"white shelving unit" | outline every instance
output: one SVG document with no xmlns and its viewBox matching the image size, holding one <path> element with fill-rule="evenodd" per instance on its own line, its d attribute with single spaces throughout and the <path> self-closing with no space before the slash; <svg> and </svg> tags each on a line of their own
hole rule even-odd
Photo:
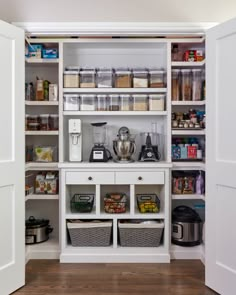
<svg viewBox="0 0 236 295">
<path fill-rule="evenodd" d="M 25 104 L 27 106 L 58 106 L 59 102 L 57 101 L 27 101 L 26 99 Z"/>
<path fill-rule="evenodd" d="M 63 115 L 68 116 L 165 116 L 167 115 L 167 111 L 65 111 L 64 110 Z"/>
<path fill-rule="evenodd" d="M 171 102 L 172 106 L 202 106 L 206 104 L 205 100 L 201 100 L 203 101 L 173 101 Z"/>
<path fill-rule="evenodd" d="M 134 93 L 137 94 L 156 93 L 166 93 L 168 89 L 164 88 L 63 88 L 63 93 L 98 93 L 96 94 L 105 93 L 126 93 L 130 94 Z"/>
<path fill-rule="evenodd" d="M 187 130 L 182 129 L 180 130 L 172 130 L 172 135 L 185 135 L 192 136 L 201 135 L 205 135 L 205 130 Z"/>
<path fill-rule="evenodd" d="M 40 136 L 44 135 L 42 136 L 48 135 L 46 136 L 53 135 L 58 135 L 59 133 L 59 131 L 27 131 L 26 130 L 25 135 L 35 135 Z"/>
<path fill-rule="evenodd" d="M 201 67 L 205 65 L 205 60 L 197 62 L 195 60 L 195 62 L 179 61 L 172 61 L 171 63 L 172 67 Z"/>
<path fill-rule="evenodd" d="M 205 200 L 205 196 L 204 195 L 192 194 L 175 195 L 174 195 L 172 193 L 172 200 Z"/>
<path fill-rule="evenodd" d="M 27 195 L 25 198 L 25 201 L 32 200 L 59 200 L 59 196 L 58 194 L 56 195 L 49 195 L 45 194 L 47 195 L 33 194 L 29 194 L 31 195 Z"/>
</svg>

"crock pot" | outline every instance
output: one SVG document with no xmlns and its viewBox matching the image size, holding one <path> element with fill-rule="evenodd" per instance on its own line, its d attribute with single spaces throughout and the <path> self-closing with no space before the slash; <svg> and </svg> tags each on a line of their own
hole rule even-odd
<svg viewBox="0 0 236 295">
<path fill-rule="evenodd" d="M 49 220 L 43 219 L 34 219 L 36 218 L 32 216 L 31 215 L 27 221 L 26 219 L 25 225 L 26 229 L 25 230 L 25 243 L 28 244 L 32 244 L 41 243 L 46 241 L 49 239 L 49 235 L 53 230 L 49 224 Z"/>
<path fill-rule="evenodd" d="M 172 243 L 177 245 L 184 246 L 195 246 L 201 244 L 202 240 L 202 226 L 203 224 L 201 219 L 197 212 L 191 208 L 186 206 L 178 206 L 173 210 L 172 215 Z"/>
</svg>

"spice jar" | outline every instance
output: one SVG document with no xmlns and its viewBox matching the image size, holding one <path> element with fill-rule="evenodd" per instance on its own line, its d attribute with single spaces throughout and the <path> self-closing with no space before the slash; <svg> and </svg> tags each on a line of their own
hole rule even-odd
<svg viewBox="0 0 236 295">
<path fill-rule="evenodd" d="M 82 68 L 80 72 L 80 87 L 83 88 L 94 88 L 96 87 L 95 80 L 95 72 L 96 74 L 95 68 Z"/>
<path fill-rule="evenodd" d="M 79 71 L 77 70 L 66 70 L 68 71 L 64 71 L 64 76 L 63 74 L 64 82 L 64 88 L 78 88 L 79 86 Z"/>
<path fill-rule="evenodd" d="M 185 101 L 191 101 L 192 97 L 191 96 L 191 70 L 187 69 L 182 69 L 181 72 L 181 84 L 182 92 L 181 90 L 182 96 L 182 100 Z"/>
<path fill-rule="evenodd" d="M 154 95 L 149 95 L 149 111 L 164 111 L 165 97 L 165 95 L 163 94 L 152 94 Z"/>
<path fill-rule="evenodd" d="M 56 114 L 50 114 L 49 117 L 49 129 L 52 130 L 58 130 L 59 128 L 59 116 Z"/>
<path fill-rule="evenodd" d="M 180 99 L 180 70 L 178 69 L 173 69 L 172 72 L 172 78 L 171 91 L 171 95 L 172 101 L 179 101 Z"/>
<path fill-rule="evenodd" d="M 138 69 L 138 68 L 133 70 L 133 87 L 136 88 L 147 88 L 148 86 L 148 71 L 145 69 Z"/>
<path fill-rule="evenodd" d="M 49 127 L 49 115 L 47 114 L 41 114 L 39 118 L 40 118 L 40 130 L 47 130 L 51 129 Z"/>
<path fill-rule="evenodd" d="M 109 111 L 118 111 L 120 110 L 120 106 L 119 95 L 114 94 L 110 94 L 112 95 L 109 95 Z"/>
<path fill-rule="evenodd" d="M 172 126 L 173 128 L 177 128 L 178 126 L 178 121 L 174 120 L 172 122 Z"/>
<path fill-rule="evenodd" d="M 165 71 L 164 70 L 156 69 L 151 69 L 149 70 L 150 82 L 150 88 L 161 88 L 165 87 L 164 78 Z"/>
<path fill-rule="evenodd" d="M 147 99 L 147 95 L 143 94 L 139 94 L 131 96 L 133 97 L 133 110 L 136 111 L 147 111 L 148 109 Z"/>
<path fill-rule="evenodd" d="M 106 111 L 108 110 L 107 99 L 107 95 L 97 95 L 97 111 Z"/>
<path fill-rule="evenodd" d="M 131 111 L 133 110 L 131 96 L 126 94 L 122 94 L 121 96 L 120 94 L 120 110 L 123 111 Z"/>
<path fill-rule="evenodd" d="M 104 68 L 103 69 L 99 69 L 97 72 L 97 87 L 100 88 L 107 88 L 112 87 L 112 78 L 113 74 L 112 69 Z"/>
<path fill-rule="evenodd" d="M 119 68 L 115 70 L 115 87 L 118 88 L 131 88 L 131 71 L 127 68 Z"/>
<path fill-rule="evenodd" d="M 202 70 L 200 69 L 192 69 L 192 100 L 195 101 L 199 101 L 201 100 L 202 90 Z"/>
<path fill-rule="evenodd" d="M 80 97 L 81 101 L 80 108 L 81 111 L 95 111 L 96 109 L 96 96 L 92 94 L 90 95 L 91 94 L 87 94 L 85 95 L 81 95 Z"/>
</svg>

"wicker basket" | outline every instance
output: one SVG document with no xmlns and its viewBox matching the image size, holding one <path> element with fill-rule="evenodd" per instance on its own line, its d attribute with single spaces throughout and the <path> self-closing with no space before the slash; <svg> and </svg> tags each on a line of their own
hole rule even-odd
<svg viewBox="0 0 236 295">
<path fill-rule="evenodd" d="M 77 247 L 90 247 L 109 246 L 111 241 L 111 239 L 112 221 L 104 222 L 71 222 L 67 221 L 67 226 L 69 233 L 71 241 L 72 246 Z"/>
<path fill-rule="evenodd" d="M 164 227 L 164 222 L 162 221 L 158 223 L 151 224 L 137 223 L 121 223 L 119 220 L 118 225 L 120 241 L 120 245 L 124 247 L 158 247 L 160 244 Z"/>
</svg>

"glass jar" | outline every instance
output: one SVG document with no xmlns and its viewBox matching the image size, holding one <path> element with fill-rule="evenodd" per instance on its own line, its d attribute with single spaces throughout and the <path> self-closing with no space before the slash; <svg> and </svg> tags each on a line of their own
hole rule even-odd
<svg viewBox="0 0 236 295">
<path fill-rule="evenodd" d="M 150 80 L 150 88 L 161 88 L 165 87 L 164 77 L 165 73 L 165 71 L 163 70 L 155 69 L 151 69 L 149 70 Z"/>
<path fill-rule="evenodd" d="M 163 94 L 152 94 L 154 95 L 149 95 L 149 111 L 164 111 L 165 105 L 165 95 Z"/>
<path fill-rule="evenodd" d="M 200 69 L 192 69 L 192 100 L 195 101 L 199 101 L 201 100 L 202 88 L 202 70 Z"/>
<path fill-rule="evenodd" d="M 49 126 L 49 114 L 41 114 L 40 117 L 40 130 L 44 130 L 46 131 L 50 129 Z"/>
<path fill-rule="evenodd" d="M 119 95 L 115 94 L 111 94 L 110 96 L 109 94 L 109 111 L 119 111 L 120 109 L 120 104 Z"/>
<path fill-rule="evenodd" d="M 79 86 L 79 71 L 77 70 L 72 70 L 68 71 L 69 70 L 65 71 L 64 72 L 64 76 L 63 74 L 64 82 L 64 88 L 78 88 Z"/>
<path fill-rule="evenodd" d="M 49 117 L 49 129 L 52 130 L 58 130 L 59 128 L 59 116 L 56 114 L 50 114 Z"/>
<path fill-rule="evenodd" d="M 131 111 L 133 110 L 131 96 L 126 94 L 122 94 L 121 96 L 120 94 L 120 110 L 123 111 Z"/>
<path fill-rule="evenodd" d="M 29 115 L 27 118 L 28 124 L 31 123 L 39 123 L 39 116 L 37 115 Z"/>
<path fill-rule="evenodd" d="M 148 105 L 147 100 L 148 96 L 144 94 L 137 94 L 132 96 L 133 98 L 133 110 L 136 111 L 147 111 L 148 109 Z"/>
<path fill-rule="evenodd" d="M 180 99 L 180 70 L 178 69 L 173 69 L 172 72 L 172 78 L 171 91 L 171 95 L 172 101 L 179 101 Z"/>
<path fill-rule="evenodd" d="M 94 68 L 89 69 L 85 68 L 80 71 L 80 87 L 83 88 L 95 88 L 96 86 L 95 80 L 95 76 L 96 72 Z"/>
<path fill-rule="evenodd" d="M 75 94 L 66 94 L 63 96 L 64 102 L 64 110 L 67 111 L 78 111 L 79 109 L 79 95 Z"/>
<path fill-rule="evenodd" d="M 107 99 L 107 95 L 97 95 L 97 111 L 106 111 L 108 110 Z"/>
<path fill-rule="evenodd" d="M 191 70 L 189 69 L 182 69 L 181 72 L 181 86 L 182 92 L 181 90 L 182 96 L 182 101 L 191 101 L 192 97 L 191 96 Z"/>
<path fill-rule="evenodd" d="M 28 123 L 28 130 L 32 131 L 36 131 L 40 130 L 40 123 Z"/>
<path fill-rule="evenodd" d="M 119 68 L 115 70 L 115 87 L 118 88 L 130 88 L 132 87 L 131 78 L 131 71 L 127 68 Z"/>
<path fill-rule="evenodd" d="M 101 70 L 97 71 L 97 87 L 100 88 L 111 88 L 112 86 L 112 80 L 113 74 L 112 69 L 108 69 L 104 68 L 105 69 L 99 69 Z"/>
<path fill-rule="evenodd" d="M 136 88 L 147 88 L 148 86 L 148 71 L 145 69 L 137 69 L 139 68 L 132 70 L 133 76 L 133 87 Z"/>
<path fill-rule="evenodd" d="M 81 101 L 80 108 L 81 111 L 95 111 L 96 109 L 96 96 L 92 94 L 90 95 L 91 94 L 87 94 L 85 95 L 81 95 L 80 98 Z"/>
</svg>

